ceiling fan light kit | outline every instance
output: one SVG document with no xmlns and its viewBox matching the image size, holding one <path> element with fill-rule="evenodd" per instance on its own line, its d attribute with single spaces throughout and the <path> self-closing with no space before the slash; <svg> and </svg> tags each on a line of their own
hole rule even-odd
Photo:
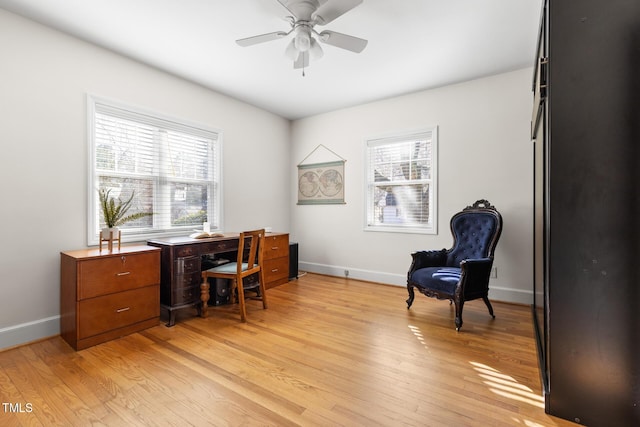
<svg viewBox="0 0 640 427">
<path fill-rule="evenodd" d="M 304 24 L 302 24 L 295 27 L 295 31 L 294 44 L 296 49 L 301 52 L 305 52 L 310 48 L 311 44 L 311 28 Z"/>
<path fill-rule="evenodd" d="M 293 61 L 294 69 L 302 68 L 304 73 L 304 68 L 308 66 L 310 58 L 314 60 L 320 59 L 323 55 L 323 50 L 316 38 L 323 43 L 357 53 L 362 52 L 367 44 L 367 40 L 352 36 L 327 30 L 319 33 L 313 28 L 317 25 L 326 25 L 362 3 L 364 0 L 278 0 L 278 2 L 292 14 L 286 18 L 290 21 L 291 28 L 288 32 L 278 31 L 236 40 L 238 45 L 246 47 L 286 37 L 293 33 L 294 36 L 285 49 L 285 56 Z"/>
</svg>

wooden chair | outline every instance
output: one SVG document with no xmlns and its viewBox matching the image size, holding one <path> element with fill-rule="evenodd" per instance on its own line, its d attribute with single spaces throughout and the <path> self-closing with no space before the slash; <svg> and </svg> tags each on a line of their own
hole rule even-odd
<svg viewBox="0 0 640 427">
<path fill-rule="evenodd" d="M 236 290 L 240 309 L 240 314 L 242 322 L 246 322 L 246 310 L 243 283 L 244 278 L 254 274 L 259 274 L 259 282 L 260 292 L 263 308 L 267 309 L 267 302 L 264 284 L 263 257 L 263 247 L 265 232 L 263 228 L 259 230 L 240 232 L 237 261 L 225 264 L 203 271 L 202 276 L 203 281 L 201 286 L 202 300 L 202 315 L 206 318 L 207 304 L 209 297 L 209 278 L 213 278 L 228 279 L 232 280 L 231 299 L 235 303 Z M 245 262 L 245 253 L 248 255 Z"/>
</svg>

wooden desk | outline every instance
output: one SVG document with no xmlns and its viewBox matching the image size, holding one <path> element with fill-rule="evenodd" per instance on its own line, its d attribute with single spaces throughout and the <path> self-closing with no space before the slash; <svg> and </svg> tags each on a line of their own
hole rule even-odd
<svg viewBox="0 0 640 427">
<path fill-rule="evenodd" d="M 225 233 L 224 237 L 220 237 L 208 239 L 194 239 L 187 237 L 177 237 L 149 240 L 148 245 L 161 248 L 161 273 L 160 296 L 161 308 L 169 312 L 169 321 L 166 326 L 173 326 L 175 322 L 175 311 L 183 308 L 194 307 L 198 309 L 198 315 L 203 315 L 202 302 L 203 295 L 200 290 L 202 265 L 202 256 L 206 255 L 231 254 L 223 257 L 231 260 L 235 260 L 233 253 L 238 251 L 239 233 Z M 273 287 L 288 281 L 289 235 L 285 233 L 267 233 L 265 237 L 265 246 L 264 261 L 266 288 Z"/>
</svg>

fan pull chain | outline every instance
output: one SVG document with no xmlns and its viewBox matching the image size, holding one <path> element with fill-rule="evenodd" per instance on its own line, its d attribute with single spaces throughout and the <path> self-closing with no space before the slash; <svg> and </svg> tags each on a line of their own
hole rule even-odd
<svg viewBox="0 0 640 427">
<path fill-rule="evenodd" d="M 306 76 L 305 72 L 306 64 L 308 60 L 308 52 L 303 52 L 302 55 L 303 55 L 303 59 L 302 76 L 304 77 Z"/>
</svg>

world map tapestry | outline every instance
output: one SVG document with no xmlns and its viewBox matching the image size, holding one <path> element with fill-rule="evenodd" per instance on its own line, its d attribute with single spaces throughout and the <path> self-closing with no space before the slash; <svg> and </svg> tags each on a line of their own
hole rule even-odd
<svg viewBox="0 0 640 427">
<path fill-rule="evenodd" d="M 344 160 L 332 162 L 298 165 L 298 205 L 313 204 L 344 204 Z"/>
</svg>

